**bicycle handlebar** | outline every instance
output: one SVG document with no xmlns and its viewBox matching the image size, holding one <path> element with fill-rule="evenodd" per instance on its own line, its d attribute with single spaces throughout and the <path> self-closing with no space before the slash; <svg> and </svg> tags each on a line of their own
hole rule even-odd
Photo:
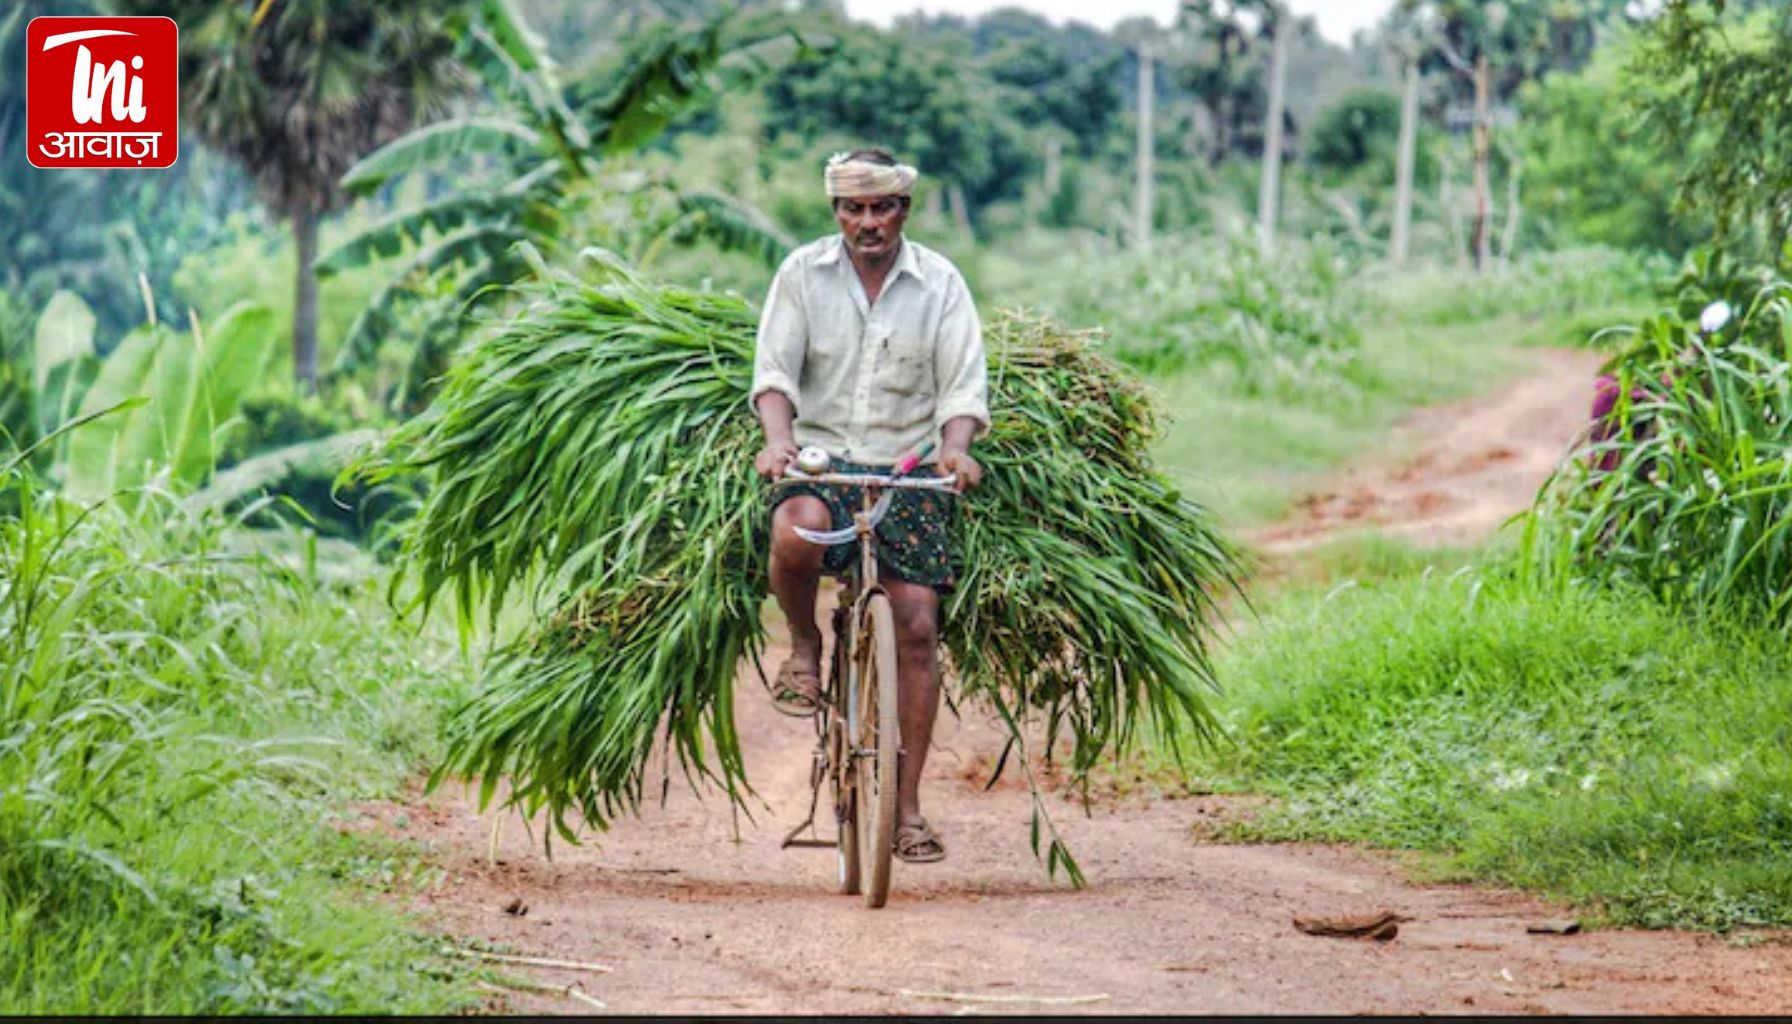
<svg viewBox="0 0 1792 1024">
<path fill-rule="evenodd" d="M 952 474 L 942 477 L 911 477 L 890 475 L 825 473 L 810 475 L 790 467 L 784 477 L 773 482 L 773 486 L 783 486 L 798 483 L 819 483 L 852 486 L 869 486 L 900 489 L 945 491 L 955 489 L 958 475 Z"/>
</svg>

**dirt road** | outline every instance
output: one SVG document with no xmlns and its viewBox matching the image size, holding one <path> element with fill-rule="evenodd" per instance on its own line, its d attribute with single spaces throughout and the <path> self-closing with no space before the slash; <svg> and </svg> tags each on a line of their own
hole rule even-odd
<svg viewBox="0 0 1792 1024">
<path fill-rule="evenodd" d="M 1303 497 L 1289 520 L 1248 534 L 1251 544 L 1273 555 L 1292 555 L 1356 531 L 1371 531 L 1419 545 L 1473 545 L 1486 539 L 1508 518 L 1526 508 L 1539 485 L 1555 467 L 1567 444 L 1586 424 L 1592 397 L 1592 379 L 1603 357 L 1585 350 L 1529 349 L 1519 354 L 1530 363 L 1505 387 L 1490 395 L 1416 411 L 1396 426 L 1381 455 L 1365 458 Z"/>
<path fill-rule="evenodd" d="M 726 801 L 679 790 L 600 840 L 545 860 L 514 817 L 503 823 L 496 865 L 485 858 L 491 825 L 462 796 L 366 808 L 367 827 L 421 843 L 441 873 L 438 884 L 398 897 L 444 933 L 522 953 L 610 965 L 608 974 L 513 966 L 509 972 L 562 986 L 577 979 L 615 1012 L 652 1013 L 1768 1013 L 1792 1011 L 1792 944 L 1775 935 L 1748 946 L 1686 933 L 1618 931 L 1560 935 L 1527 934 L 1527 924 L 1571 913 L 1507 891 L 1405 882 L 1397 855 L 1323 845 L 1220 845 L 1200 838 L 1207 823 L 1240 809 L 1212 797 L 1136 793 L 1103 798 L 1088 818 L 1068 801 L 1054 811 L 1091 884 L 1079 893 L 1049 882 L 1026 846 L 1027 794 L 1017 780 L 981 790 L 999 735 L 981 721 L 943 722 L 929 770 L 927 811 L 951 848 L 944 864 L 898 868 L 890 906 L 874 913 L 833 892 L 832 851 L 778 851 L 779 838 L 803 813 L 811 735 L 806 724 L 772 714 L 757 683 L 743 677 L 737 707 L 751 775 L 769 806 L 735 830 Z M 1470 537 L 1517 510 L 1579 422 L 1578 412 L 1590 370 L 1584 358 L 1544 352 L 1538 370 L 1498 397 L 1408 424 L 1416 455 L 1391 467 L 1354 474 L 1339 493 L 1371 496 L 1364 513 L 1329 517 L 1324 500 L 1310 505 L 1311 523 L 1288 536 L 1307 542 L 1328 532 L 1324 522 L 1380 522 L 1429 537 Z M 1408 917 L 1391 942 L 1310 937 L 1292 928 L 1291 916 L 1382 910 Z M 559 995 L 513 995 L 509 1006 L 526 1012 L 589 1012 L 590 1006 Z M 1408 486 L 1442 494 L 1443 504 L 1391 497 Z"/>
</svg>

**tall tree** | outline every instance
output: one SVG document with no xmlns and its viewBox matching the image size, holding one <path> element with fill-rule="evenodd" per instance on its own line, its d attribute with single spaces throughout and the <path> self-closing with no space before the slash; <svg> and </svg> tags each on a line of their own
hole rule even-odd
<svg viewBox="0 0 1792 1024">
<path fill-rule="evenodd" d="M 1422 73 L 1423 41 L 1408 12 L 1396 9 L 1385 25 L 1383 46 L 1397 59 L 1402 75 L 1402 87 L 1390 258 L 1396 266 L 1404 265 L 1409 259 Z"/>
<path fill-rule="evenodd" d="M 1718 246 L 1757 256 L 1778 256 L 1792 233 L 1792 139 L 1785 127 L 1792 118 L 1792 11 L 1779 4 L 1724 2 L 1717 0 L 1669 0 L 1659 18 L 1642 37 L 1631 70 L 1652 86 L 1640 95 L 1650 123 L 1662 136 L 1662 151 L 1676 154 L 1682 207 L 1695 208 L 1715 219 Z"/>
<path fill-rule="evenodd" d="M 1475 210 L 1472 252 L 1477 270 L 1486 266 L 1490 249 L 1492 109 L 1496 102 L 1509 102 L 1521 85 L 1552 71 L 1579 69 L 1590 57 L 1604 25 L 1639 14 L 1641 9 L 1627 0 L 1398 0 L 1393 20 L 1414 27 L 1425 41 L 1425 69 L 1449 69 L 1472 97 L 1474 116 L 1474 192 Z"/>
<path fill-rule="evenodd" d="M 1472 83 L 1474 156 L 1473 177 L 1474 212 L 1471 251 L 1476 270 L 1483 270 L 1487 265 L 1491 136 L 1491 111 L 1493 80 L 1493 54 L 1501 50 L 1512 7 L 1498 0 L 1402 0 L 1396 12 L 1409 19 L 1425 34 L 1432 60 Z"/>
<path fill-rule="evenodd" d="M 183 119 L 209 145 L 244 167 L 269 211 L 291 223 L 298 254 L 291 342 L 295 380 L 306 389 L 315 388 L 317 376 L 317 280 L 313 269 L 319 220 L 347 202 L 339 178 L 357 159 L 440 109 L 464 82 L 450 26 L 463 19 L 468 0 L 414 0 L 401 4 L 369 3 L 364 0 L 262 0 L 254 4 L 213 0 L 114 0 L 125 13 L 172 16 L 180 24 Z"/>
<path fill-rule="evenodd" d="M 839 49 L 826 57 L 810 57 L 789 63 L 765 86 L 769 109 L 764 129 L 770 138 L 783 131 L 807 140 L 844 137 L 886 146 L 916 164 L 948 194 L 956 185 L 972 207 L 1017 196 L 1039 159 L 1004 98 L 1006 90 L 995 88 L 963 36 L 933 42 L 937 27 L 904 25 L 891 33 L 829 19 L 815 19 L 816 27 L 839 35 Z M 923 27 L 929 33 L 925 45 L 910 35 Z"/>
<path fill-rule="evenodd" d="M 1416 162 L 1420 84 L 1419 65 L 1415 55 L 1408 54 L 1403 57 L 1403 81 L 1396 178 L 1396 189 L 1391 246 L 1391 260 L 1397 266 L 1406 264 L 1410 253 L 1411 220 Z"/>
</svg>

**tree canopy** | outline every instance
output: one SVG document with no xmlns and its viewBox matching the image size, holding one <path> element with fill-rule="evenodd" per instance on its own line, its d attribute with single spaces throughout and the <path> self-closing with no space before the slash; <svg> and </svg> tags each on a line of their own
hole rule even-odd
<svg viewBox="0 0 1792 1024">
<path fill-rule="evenodd" d="M 1678 154 L 1682 206 L 1708 210 L 1725 245 L 1745 247 L 1758 244 L 1776 252 L 1792 232 L 1792 138 L 1784 128 L 1792 117 L 1792 10 L 1776 5 L 1704 0 L 1671 0 L 1643 37 L 1632 70 L 1658 85 L 1644 100 L 1649 124 L 1662 133 L 1664 151 Z"/>
</svg>

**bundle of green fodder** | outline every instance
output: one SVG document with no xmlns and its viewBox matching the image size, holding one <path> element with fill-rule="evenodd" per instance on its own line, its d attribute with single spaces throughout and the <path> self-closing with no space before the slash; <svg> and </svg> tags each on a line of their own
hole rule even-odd
<svg viewBox="0 0 1792 1024">
<path fill-rule="evenodd" d="M 732 688 L 743 660 L 764 650 L 766 486 L 751 470 L 761 433 L 748 404 L 756 316 L 735 298 L 648 285 L 612 263 L 601 282 L 556 275 L 522 289 L 522 308 L 467 349 L 430 410 L 400 431 L 368 470 L 375 477 L 422 470 L 432 486 L 408 533 L 406 566 L 420 579 L 419 602 L 451 588 L 463 628 L 486 610 L 494 625 L 508 593 L 529 592 L 534 625 L 493 653 L 480 692 L 450 719 L 447 758 L 435 774 L 481 778 L 486 801 L 509 779 L 508 801 L 530 815 L 545 807 L 568 840 L 570 810 L 597 828 L 639 804 L 660 730 L 692 782 L 713 781 L 739 802 L 749 794 L 732 715 Z M 1213 682 L 1207 651 L 1219 591 L 1236 585 L 1234 555 L 1202 509 L 1183 498 L 1148 462 L 1156 411 L 1144 390 L 1121 369 L 1087 349 L 1084 337 L 1042 322 L 1003 314 L 990 325 L 992 431 L 975 449 L 987 472 L 983 486 L 963 501 L 955 539 L 963 565 L 943 616 L 956 702 L 992 706 L 1021 738 L 1025 723 L 1043 715 L 1053 739 L 1072 738 L 1071 768 L 1085 774 L 1105 751 L 1125 747 L 1148 718 L 1167 736 L 1212 737 L 1217 727 L 1203 695 Z"/>
<path fill-rule="evenodd" d="M 1524 551 L 1529 566 L 1546 581 L 1610 580 L 1639 586 L 1672 604 L 1730 612 L 1782 627 L 1792 625 L 1792 417 L 1792 283 L 1763 268 L 1731 269 L 1719 262 L 1700 262 L 1681 281 L 1677 309 L 1646 320 L 1635 331 L 1634 343 L 1608 367 L 1617 381 L 1609 438 L 1578 451 L 1541 490 L 1527 526 Z M 1734 314 L 1719 330 L 1701 333 L 1699 318 L 1708 301 L 1728 301 Z"/>
</svg>

